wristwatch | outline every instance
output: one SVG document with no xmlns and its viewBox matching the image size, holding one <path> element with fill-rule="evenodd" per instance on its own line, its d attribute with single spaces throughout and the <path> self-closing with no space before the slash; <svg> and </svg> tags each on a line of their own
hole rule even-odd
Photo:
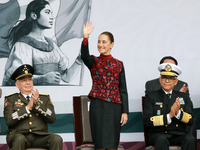
<svg viewBox="0 0 200 150">
<path fill-rule="evenodd" d="M 35 105 L 36 107 L 40 105 L 40 101 L 38 100 Z"/>
</svg>

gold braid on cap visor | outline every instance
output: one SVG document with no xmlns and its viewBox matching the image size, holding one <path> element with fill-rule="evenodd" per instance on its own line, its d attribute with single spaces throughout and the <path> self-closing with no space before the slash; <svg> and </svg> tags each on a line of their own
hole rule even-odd
<svg viewBox="0 0 200 150">
<path fill-rule="evenodd" d="M 31 75 L 32 77 L 32 74 L 30 73 L 26 73 L 28 74 L 23 74 L 19 76 L 14 80 L 16 80 L 24 76 L 28 76 Z"/>
<path fill-rule="evenodd" d="M 178 77 L 178 74 L 174 72 L 171 72 L 163 71 L 159 74 L 161 75 L 170 76 L 174 76 Z"/>
</svg>

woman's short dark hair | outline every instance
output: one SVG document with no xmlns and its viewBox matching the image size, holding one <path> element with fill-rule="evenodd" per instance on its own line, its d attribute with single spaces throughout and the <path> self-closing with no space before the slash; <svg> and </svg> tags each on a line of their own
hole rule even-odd
<svg viewBox="0 0 200 150">
<path fill-rule="evenodd" d="M 37 16 L 37 20 L 40 16 L 40 11 L 44 8 L 46 7 L 44 6 L 50 3 L 45 0 L 33 0 L 33 1 L 29 3 L 26 9 L 26 18 L 18 23 L 18 24 L 11 29 L 7 37 L 6 37 L 10 48 L 17 42 L 19 38 L 24 37 L 22 36 L 27 35 L 31 32 L 32 28 L 32 24 L 34 20 L 31 18 L 31 14 L 32 12 L 36 14 Z"/>
<path fill-rule="evenodd" d="M 170 59 L 174 61 L 177 66 L 178 64 L 178 63 L 176 59 L 174 57 L 170 56 L 166 56 L 164 57 L 160 60 L 160 64 L 161 64 L 165 61 L 163 60 Z"/>
<path fill-rule="evenodd" d="M 107 31 L 103 32 L 99 35 L 102 35 L 103 34 L 108 36 L 112 44 L 114 42 L 114 38 L 113 34 Z"/>
</svg>

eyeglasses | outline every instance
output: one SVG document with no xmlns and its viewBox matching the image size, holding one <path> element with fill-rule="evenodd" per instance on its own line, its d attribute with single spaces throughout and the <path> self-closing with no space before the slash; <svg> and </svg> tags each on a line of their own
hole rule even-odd
<svg viewBox="0 0 200 150">
<path fill-rule="evenodd" d="M 177 79 L 177 77 L 169 76 L 161 76 L 161 78 L 163 81 L 167 81 L 167 80 L 171 82 Z"/>
</svg>

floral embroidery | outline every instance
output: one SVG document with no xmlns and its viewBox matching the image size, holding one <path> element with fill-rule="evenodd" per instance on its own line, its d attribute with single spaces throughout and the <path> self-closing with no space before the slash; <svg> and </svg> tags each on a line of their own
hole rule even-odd
<svg viewBox="0 0 200 150">
<path fill-rule="evenodd" d="M 93 84 L 92 89 L 89 94 L 89 96 L 93 96 L 91 97 L 102 99 L 108 102 L 119 103 L 121 103 L 121 97 L 119 91 L 119 81 L 120 73 L 122 69 L 122 62 L 112 57 L 107 58 L 101 57 L 101 54 L 100 57 L 94 57 L 94 60 L 95 62 L 91 70 L 93 80 Z"/>
</svg>

